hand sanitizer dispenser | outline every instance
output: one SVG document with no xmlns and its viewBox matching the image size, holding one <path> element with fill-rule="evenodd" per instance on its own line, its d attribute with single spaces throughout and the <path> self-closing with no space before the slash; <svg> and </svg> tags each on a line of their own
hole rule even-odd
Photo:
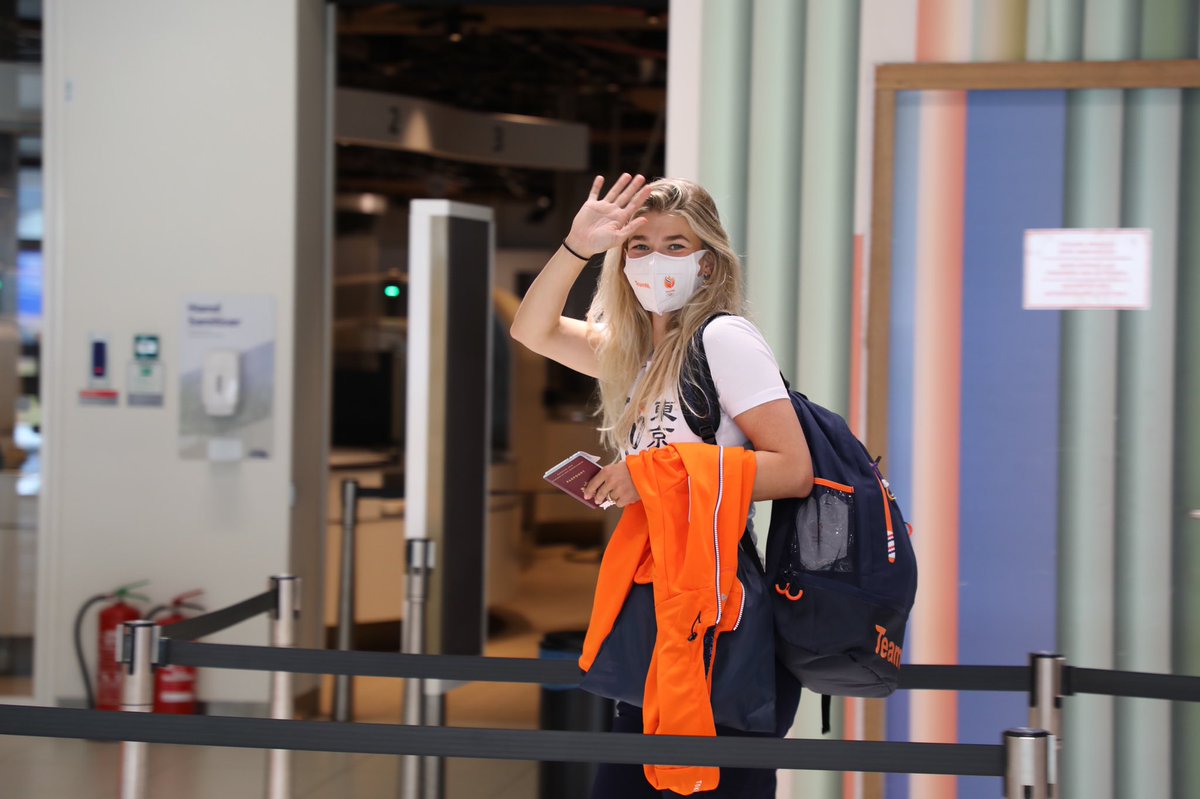
<svg viewBox="0 0 1200 799">
<path fill-rule="evenodd" d="M 202 380 L 202 400 L 206 413 L 215 417 L 228 417 L 236 413 L 240 397 L 240 354 L 233 350 L 213 350 L 205 353 Z"/>
</svg>

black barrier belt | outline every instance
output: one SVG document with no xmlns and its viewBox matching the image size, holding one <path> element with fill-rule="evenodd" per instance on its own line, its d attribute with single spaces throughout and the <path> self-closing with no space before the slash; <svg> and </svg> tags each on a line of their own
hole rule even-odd
<svg viewBox="0 0 1200 799">
<path fill-rule="evenodd" d="M 192 666 L 301 673 L 381 677 L 400 677 L 462 681 L 533 683 L 571 687 L 578 685 L 582 674 L 575 660 L 511 658 L 446 655 L 427 655 L 196 643 L 195 642 L 164 640 L 164 663 Z"/>
<path fill-rule="evenodd" d="M 1067 695 L 1084 693 L 1128 697 L 1200 702 L 1200 677 L 1068 667 L 1064 667 L 1063 682 L 1063 692 Z"/>
<path fill-rule="evenodd" d="M 178 641 L 191 641 L 225 629 L 262 613 L 275 610 L 277 603 L 277 596 L 275 590 L 269 590 L 263 593 L 222 609 L 169 625 L 163 628 L 163 635 Z"/>
<path fill-rule="evenodd" d="M 428 679 L 475 682 L 529 683 L 568 688 L 578 686 L 582 675 L 575 660 L 408 654 L 196 643 L 164 636 L 160 663 L 200 667 L 338 675 Z M 1200 701 L 1200 677 L 1113 671 L 1068 667 L 1064 669 L 1064 695 L 1086 693 L 1183 701 Z M 1027 666 L 979 666 L 907 665 L 901 670 L 899 688 L 909 690 L 941 690 L 1030 692 L 1032 674 Z M 167 628 L 173 634 L 177 625 Z"/>
<path fill-rule="evenodd" d="M 906 664 L 900 669 L 899 688 L 913 690 L 948 690 L 1028 692 L 1031 687 L 1031 676 L 1029 666 L 994 666 L 932 665 Z"/>
<path fill-rule="evenodd" d="M 378 677 L 401 677 L 463 681 L 533 683 L 571 687 L 579 684 L 581 673 L 575 660 L 512 658 L 362 652 L 209 644 L 167 641 L 165 645 L 165 662 L 188 666 Z M 1031 686 L 1028 666 L 912 666 L 901 669 L 900 688 L 909 689 L 1027 692 Z"/>
<path fill-rule="evenodd" d="M 439 727 L 107 712 L 60 708 L 0 705 L 0 734 L 265 749 L 543 761 L 633 763 L 650 762 L 675 765 L 939 774 L 967 776 L 1002 776 L 1006 770 L 1003 745 L 797 740 L 762 738 L 707 738 L 609 733 Z"/>
</svg>

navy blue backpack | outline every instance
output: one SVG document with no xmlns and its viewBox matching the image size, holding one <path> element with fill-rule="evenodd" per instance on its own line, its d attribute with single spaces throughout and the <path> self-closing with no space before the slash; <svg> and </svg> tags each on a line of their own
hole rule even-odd
<svg viewBox="0 0 1200 799">
<path fill-rule="evenodd" d="M 917 589 L 917 568 L 908 530 L 898 504 L 878 466 L 841 416 L 788 389 L 791 401 L 807 440 L 813 462 L 814 488 L 808 497 L 773 500 L 766 550 L 766 575 L 772 587 L 777 657 L 805 688 L 823 694 L 824 726 L 828 729 L 829 696 L 885 697 L 897 687 L 906 625 Z M 702 339 L 705 323 L 691 342 L 681 386 L 683 413 L 690 428 L 707 443 L 714 443 L 720 412 L 716 388 L 709 368 Z"/>
</svg>

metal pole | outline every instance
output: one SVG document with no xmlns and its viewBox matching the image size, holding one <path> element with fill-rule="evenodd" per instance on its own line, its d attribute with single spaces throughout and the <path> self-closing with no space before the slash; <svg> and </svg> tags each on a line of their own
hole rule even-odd
<svg viewBox="0 0 1200 799">
<path fill-rule="evenodd" d="M 293 647 L 296 641 L 296 622 L 299 612 L 300 579 L 289 574 L 270 577 L 270 586 L 276 593 L 276 609 L 271 613 L 270 644 L 276 647 Z M 267 799 L 289 799 L 291 792 L 291 750 L 272 749 L 268 753 Z M 270 715 L 272 719 L 291 720 L 294 716 L 294 702 L 292 673 L 276 671 L 271 673 L 270 690 Z"/>
<path fill-rule="evenodd" d="M 445 689 L 443 680 L 432 679 L 423 681 L 424 701 L 424 723 L 428 726 L 443 726 L 445 718 Z M 423 756 L 422 760 L 423 790 L 422 799 L 442 799 L 445 763 L 445 759 L 437 756 Z"/>
<path fill-rule="evenodd" d="M 406 599 L 403 620 L 402 652 L 406 654 L 423 654 L 425 645 L 425 601 L 428 594 L 428 578 L 434 562 L 434 543 L 427 538 L 414 538 L 407 541 Z M 424 768 L 427 758 L 411 755 L 403 755 L 401 761 L 401 799 L 424 799 L 426 793 Z M 410 725 L 422 725 L 425 720 L 424 681 L 407 677 L 405 684 L 403 723 Z"/>
<path fill-rule="evenodd" d="M 122 688 L 121 710 L 125 712 L 152 712 L 154 691 L 153 664 L 156 660 L 155 651 L 157 644 L 159 625 L 146 619 L 123 623 L 121 662 L 127 665 Z M 125 741 L 121 745 L 120 799 L 144 799 L 146 794 L 148 743 Z"/>
<path fill-rule="evenodd" d="M 1044 729 L 1016 728 L 1004 732 L 1004 742 L 1006 754 L 1006 772 L 1004 780 L 1004 799 L 1050 799 L 1048 783 L 1048 763 L 1049 735 Z"/>
<path fill-rule="evenodd" d="M 1064 657 L 1056 653 L 1036 652 L 1030 654 L 1030 664 L 1032 679 L 1030 701 L 1029 727 L 1046 730 L 1050 736 L 1048 747 L 1048 780 L 1051 796 L 1061 796 L 1058 765 L 1062 747 L 1062 713 Z"/>
<path fill-rule="evenodd" d="M 353 480 L 342 480 L 342 537 L 340 551 L 340 567 L 338 609 L 337 650 L 348 651 L 353 649 L 353 629 L 355 621 L 355 547 L 358 495 L 358 482 Z M 351 675 L 336 675 L 334 684 L 333 721 L 346 722 L 353 718 L 353 688 Z"/>
</svg>

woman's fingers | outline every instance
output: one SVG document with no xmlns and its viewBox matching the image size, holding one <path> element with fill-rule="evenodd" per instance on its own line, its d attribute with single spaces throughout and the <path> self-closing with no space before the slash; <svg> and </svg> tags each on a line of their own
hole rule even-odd
<svg viewBox="0 0 1200 799">
<path fill-rule="evenodd" d="M 585 487 L 583 493 L 585 498 L 599 505 L 611 500 L 616 508 L 623 508 L 640 501 L 640 497 L 632 484 L 622 478 L 622 473 L 618 470 L 623 464 L 615 464 L 602 470 Z"/>
<path fill-rule="evenodd" d="M 593 477 L 585 487 L 583 493 L 585 498 L 601 504 L 608 500 L 618 501 L 618 497 L 613 495 L 618 493 L 618 487 L 619 481 L 618 476 L 611 467 L 605 467 Z"/>
<path fill-rule="evenodd" d="M 604 177 L 601 175 L 597 175 L 594 179 L 591 189 L 588 196 L 588 200 L 596 200 L 599 196 L 600 189 L 602 188 L 604 181 Z"/>
<path fill-rule="evenodd" d="M 640 189 L 624 209 L 622 221 L 629 222 L 631 217 L 645 204 L 652 192 L 652 187 L 647 184 L 642 186 Z"/>
<path fill-rule="evenodd" d="M 585 498 L 590 500 L 594 498 L 598 501 L 602 501 L 599 497 L 603 495 L 603 487 L 607 477 L 602 469 L 584 488 L 583 493 Z"/>
<path fill-rule="evenodd" d="M 577 213 L 572 226 L 572 233 L 578 239 L 580 244 L 595 252 L 609 249 L 631 235 L 644 221 L 631 218 L 644 203 L 650 192 L 644 176 L 622 173 L 600 200 L 599 196 L 604 184 L 604 177 L 599 175 L 594 178 L 587 200 Z"/>
<path fill-rule="evenodd" d="M 645 177 L 641 175 L 632 176 L 628 173 L 622 173 L 605 194 L 602 200 L 598 199 L 604 180 L 603 176 L 597 176 L 594 180 L 585 206 L 598 202 L 611 207 L 607 209 L 596 208 L 595 210 L 606 216 L 612 216 L 614 210 L 623 216 L 632 215 L 644 202 L 649 193 Z"/>
<path fill-rule="evenodd" d="M 640 208 L 646 203 L 653 191 L 653 187 L 649 184 L 643 181 L 644 184 L 638 192 L 631 205 L 632 209 L 635 211 Z"/>
<path fill-rule="evenodd" d="M 604 201 L 610 203 L 615 203 L 619 196 L 632 179 L 629 173 L 622 173 L 612 185 L 604 197 Z"/>
<path fill-rule="evenodd" d="M 640 197 L 639 193 L 646 184 L 646 178 L 641 175 L 632 176 L 628 173 L 622 173 L 615 183 L 611 186 L 604 199 L 605 201 L 623 209 L 628 207 L 635 197 Z"/>
<path fill-rule="evenodd" d="M 645 217 L 638 217 L 631 220 L 619 229 L 616 234 L 616 238 L 620 241 L 627 239 L 640 227 L 648 221 Z"/>
<path fill-rule="evenodd" d="M 640 174 L 630 180 L 618 196 L 616 202 L 617 205 L 628 210 L 635 211 L 641 205 L 630 205 L 631 201 L 645 185 L 646 179 Z"/>
</svg>

